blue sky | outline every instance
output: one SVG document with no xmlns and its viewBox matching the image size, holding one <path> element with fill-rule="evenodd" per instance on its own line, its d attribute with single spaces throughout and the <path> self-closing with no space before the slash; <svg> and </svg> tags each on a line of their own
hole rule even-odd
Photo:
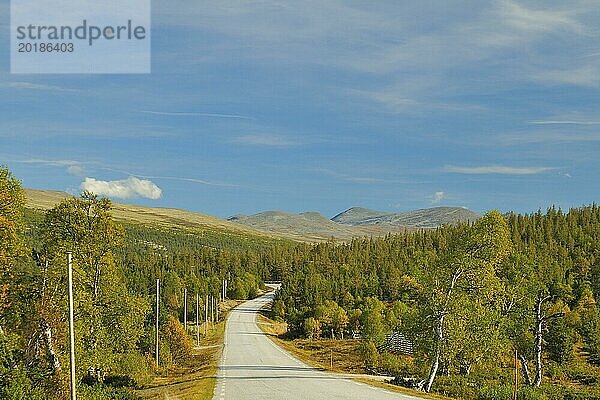
<svg viewBox="0 0 600 400">
<path fill-rule="evenodd" d="M 9 70 L 9 2 L 0 0 L 0 162 L 8 165 L 27 187 L 75 192 L 86 186 L 111 193 L 114 200 L 154 206 L 183 208 L 221 216 L 275 209 L 296 212 L 314 210 L 329 216 L 355 205 L 392 212 L 441 205 L 465 206 L 481 212 L 494 208 L 529 212 L 555 204 L 566 208 L 598 201 L 600 168 L 600 3 L 588 1 L 463 1 L 385 2 L 317 1 L 195 2 L 176 0 L 153 2 L 152 75 L 10 75 Z"/>
</svg>

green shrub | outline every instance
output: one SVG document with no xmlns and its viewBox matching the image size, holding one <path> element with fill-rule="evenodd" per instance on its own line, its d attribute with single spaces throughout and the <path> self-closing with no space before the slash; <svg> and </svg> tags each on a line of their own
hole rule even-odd
<svg viewBox="0 0 600 400">
<path fill-rule="evenodd" d="M 141 398 L 134 393 L 131 389 L 125 388 L 113 388 L 101 385 L 90 386 L 82 385 L 78 389 L 78 400 L 140 400 Z"/>
<path fill-rule="evenodd" d="M 433 390 L 438 393 L 451 397 L 463 399 L 474 399 L 477 392 L 474 384 L 469 378 L 461 376 L 438 376 L 434 382 L 433 386 Z"/>
<path fill-rule="evenodd" d="M 539 388 L 523 386 L 523 387 L 519 388 L 517 396 L 518 400 L 558 400 L 563 397 L 548 397 L 543 388 Z"/>
<path fill-rule="evenodd" d="M 401 371 L 399 359 L 394 355 L 386 352 L 381 355 L 381 369 L 386 372 L 390 375 L 397 376 L 401 375 L 400 371 Z"/>
<path fill-rule="evenodd" d="M 148 383 L 152 380 L 153 375 L 150 367 L 153 360 L 150 360 L 138 353 L 127 353 L 118 357 L 113 371 L 111 371 L 113 376 L 121 376 L 120 382 L 128 379 L 130 383 L 122 386 L 128 386 L 132 387 L 141 386 Z"/>
<path fill-rule="evenodd" d="M 359 348 L 359 352 L 363 360 L 365 367 L 369 369 L 373 369 L 379 367 L 379 354 L 377 349 L 375 345 L 372 341 L 364 341 Z"/>
<path fill-rule="evenodd" d="M 597 373 L 585 363 L 579 362 L 572 362 L 565 368 L 564 372 L 568 379 L 573 380 L 585 385 L 591 385 L 595 384 L 598 380 Z"/>
<path fill-rule="evenodd" d="M 285 303 L 280 299 L 278 299 L 274 301 L 272 308 L 273 315 L 275 320 L 278 321 L 282 321 L 285 319 L 286 313 L 286 308 Z"/>
<path fill-rule="evenodd" d="M 20 400 L 24 399 L 33 400 L 46 400 L 47 398 L 44 392 L 31 381 L 23 368 L 18 368 L 13 370 L 10 374 L 1 377 L 0 390 L 0 399 L 9 400 Z"/>
<path fill-rule="evenodd" d="M 381 369 L 389 375 L 407 377 L 412 377 L 420 375 L 420 371 L 416 368 L 412 358 L 408 356 L 403 356 L 384 352 L 380 357 L 380 365 Z"/>
<path fill-rule="evenodd" d="M 485 384 L 480 390 L 476 398 L 478 400 L 513 400 L 514 388 L 510 385 L 493 385 L 489 386 Z"/>
</svg>

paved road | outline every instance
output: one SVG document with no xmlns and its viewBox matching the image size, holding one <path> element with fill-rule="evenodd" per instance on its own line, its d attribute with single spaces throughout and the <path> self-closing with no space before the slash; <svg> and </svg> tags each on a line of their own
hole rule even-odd
<svg viewBox="0 0 600 400">
<path fill-rule="evenodd" d="M 256 323 L 256 316 L 261 307 L 272 300 L 274 294 L 270 293 L 257 299 L 244 303 L 230 313 L 227 323 L 223 355 L 220 363 L 214 396 L 214 400 L 235 400 L 239 399 L 258 400 L 262 399 L 277 400 L 306 400 L 310 399 L 321 400 L 339 399 L 352 400 L 364 399 L 383 400 L 421 400 L 415 397 L 399 394 L 356 382 L 333 374 L 323 372 L 308 366 L 299 361 L 277 346 L 264 335 Z"/>
</svg>

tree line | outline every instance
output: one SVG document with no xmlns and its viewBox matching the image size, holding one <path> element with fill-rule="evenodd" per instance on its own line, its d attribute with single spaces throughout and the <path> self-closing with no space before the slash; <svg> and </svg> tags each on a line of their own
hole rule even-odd
<svg viewBox="0 0 600 400">
<path fill-rule="evenodd" d="M 545 391 L 560 390 L 552 381 L 582 386 L 583 399 L 600 395 L 594 386 L 600 375 L 596 367 L 600 359 L 600 311 L 596 300 L 600 294 L 600 207 L 593 205 L 564 211 L 555 208 L 526 215 L 489 212 L 476 222 L 375 239 L 357 239 L 348 244 L 323 243 L 309 248 L 284 278 L 281 291 L 273 306 L 273 314 L 287 321 L 291 335 L 313 338 L 326 337 L 340 339 L 353 333 L 363 338 L 361 350 L 368 365 L 383 372 L 416 376 L 419 388 L 427 392 L 435 388 L 436 379 L 470 382 L 477 376 L 494 387 L 490 391 L 504 390 L 507 398 L 512 398 L 510 365 L 516 349 L 523 381 L 540 399 Z M 414 344 L 414 357 L 399 356 L 380 350 L 387 334 L 399 331 Z M 549 398 L 563 398 L 554 392 Z M 545 381 L 545 388 L 537 389 Z"/>
</svg>

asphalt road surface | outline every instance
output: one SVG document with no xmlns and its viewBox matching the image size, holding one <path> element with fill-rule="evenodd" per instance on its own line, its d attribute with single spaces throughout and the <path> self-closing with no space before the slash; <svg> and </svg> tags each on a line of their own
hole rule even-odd
<svg viewBox="0 0 600 400">
<path fill-rule="evenodd" d="M 299 361 L 280 348 L 264 335 L 256 323 L 256 316 L 261 307 L 273 299 L 273 292 L 256 299 L 244 303 L 232 311 L 229 315 L 226 328 L 224 349 L 219 368 L 213 400 L 235 400 L 240 399 L 257 400 L 261 399 L 284 400 L 318 400 L 341 399 L 354 400 L 362 399 L 385 400 L 421 400 L 415 397 L 395 393 L 353 381 L 338 375 L 320 371 Z"/>
</svg>

